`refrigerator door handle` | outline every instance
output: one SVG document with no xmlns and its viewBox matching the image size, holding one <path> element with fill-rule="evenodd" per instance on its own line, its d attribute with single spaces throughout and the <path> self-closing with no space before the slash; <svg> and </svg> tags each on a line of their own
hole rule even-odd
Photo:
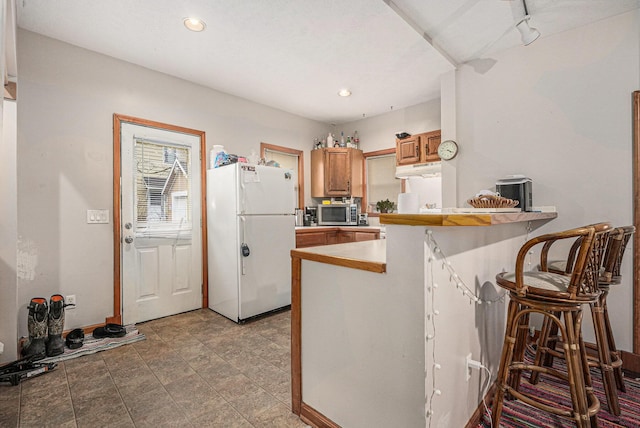
<svg viewBox="0 0 640 428">
<path fill-rule="evenodd" d="M 243 257 L 247 257 L 250 255 L 250 251 L 249 246 L 245 243 L 243 242 L 241 245 L 241 250 Z"/>
<path fill-rule="evenodd" d="M 247 255 L 248 257 L 248 247 L 245 242 L 246 242 L 246 236 L 245 232 L 246 226 L 246 219 L 244 216 L 240 216 L 241 235 L 242 235 L 241 253 L 242 253 L 244 257 L 241 257 L 240 263 L 241 265 L 241 274 L 245 276 L 245 259 Z M 247 250 L 247 254 L 245 256 L 245 246 Z"/>
<path fill-rule="evenodd" d="M 245 213 L 245 200 L 244 200 L 246 192 L 245 191 L 245 184 L 241 176 L 240 183 L 240 193 L 239 197 L 240 207 L 240 213 L 243 214 Z"/>
</svg>

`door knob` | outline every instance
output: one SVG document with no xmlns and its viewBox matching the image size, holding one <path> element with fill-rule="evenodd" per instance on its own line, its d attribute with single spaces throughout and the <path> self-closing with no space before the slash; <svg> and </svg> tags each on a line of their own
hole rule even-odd
<svg viewBox="0 0 640 428">
<path fill-rule="evenodd" d="M 130 244 L 132 243 L 134 239 L 133 238 L 132 236 L 126 236 L 124 239 L 125 243 Z"/>
</svg>

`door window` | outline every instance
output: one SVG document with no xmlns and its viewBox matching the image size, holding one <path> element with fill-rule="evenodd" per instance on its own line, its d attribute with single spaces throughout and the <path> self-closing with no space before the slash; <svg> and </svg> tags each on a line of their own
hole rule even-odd
<svg viewBox="0 0 640 428">
<path fill-rule="evenodd" d="M 135 206 L 136 232 L 138 236 L 153 237 L 174 237 L 176 233 L 180 233 L 180 238 L 185 238 L 184 232 L 191 232 L 191 195 L 189 171 L 189 167 L 191 160 L 191 148 L 170 143 L 154 142 L 136 138 L 134 150 L 134 181 L 136 200 Z"/>
</svg>

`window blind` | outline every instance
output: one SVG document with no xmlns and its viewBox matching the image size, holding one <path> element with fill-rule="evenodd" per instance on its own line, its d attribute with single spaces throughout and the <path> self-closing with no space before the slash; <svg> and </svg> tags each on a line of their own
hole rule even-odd
<svg viewBox="0 0 640 428">
<path fill-rule="evenodd" d="M 397 203 L 398 194 L 401 193 L 401 180 L 395 178 L 396 158 L 394 154 L 380 156 L 368 157 L 366 162 L 367 184 L 367 200 L 370 206 L 374 206 L 367 211 L 375 211 L 375 206 L 376 202 L 387 199 Z"/>
<path fill-rule="evenodd" d="M 192 198 L 189 168 L 192 154 L 189 147 L 143 139 L 136 139 L 134 150 L 134 178 L 135 215 L 136 223 L 135 232 L 137 237 L 151 237 L 181 239 L 190 239 L 192 226 L 191 202 Z"/>
</svg>

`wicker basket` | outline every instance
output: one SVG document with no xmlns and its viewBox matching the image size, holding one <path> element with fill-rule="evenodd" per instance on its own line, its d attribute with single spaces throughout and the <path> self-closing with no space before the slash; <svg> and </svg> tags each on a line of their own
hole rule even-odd
<svg viewBox="0 0 640 428">
<path fill-rule="evenodd" d="M 481 195 L 467 200 L 468 204 L 475 208 L 512 208 L 516 207 L 519 203 L 519 201 L 510 199 L 495 195 Z"/>
</svg>

